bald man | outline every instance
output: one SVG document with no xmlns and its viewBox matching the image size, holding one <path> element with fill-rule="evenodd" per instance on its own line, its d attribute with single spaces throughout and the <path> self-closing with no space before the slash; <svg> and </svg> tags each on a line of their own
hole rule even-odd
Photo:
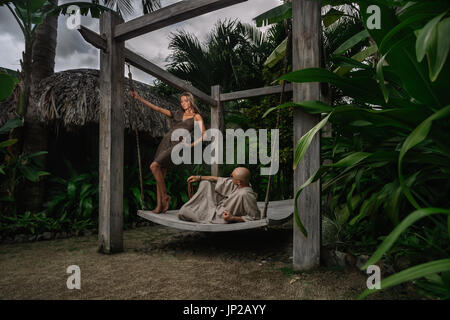
<svg viewBox="0 0 450 320">
<path fill-rule="evenodd" d="M 179 209 L 178 217 L 182 220 L 204 223 L 229 223 L 250 221 L 260 219 L 261 215 L 260 211 L 257 206 L 257 195 L 252 189 L 250 183 L 250 171 L 244 167 L 238 167 L 233 170 L 232 174 L 229 178 L 210 176 L 192 176 L 187 179 L 187 182 L 201 181 L 198 189 L 194 196 Z"/>
</svg>

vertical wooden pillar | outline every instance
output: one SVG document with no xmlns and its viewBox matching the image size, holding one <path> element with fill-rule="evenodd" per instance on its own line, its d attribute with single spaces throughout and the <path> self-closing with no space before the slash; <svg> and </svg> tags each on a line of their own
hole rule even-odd
<svg viewBox="0 0 450 320">
<path fill-rule="evenodd" d="M 293 270 L 308 270 L 320 265 L 321 226 L 320 195 L 320 183 L 316 182 L 303 190 L 298 200 L 299 216 L 308 232 L 308 237 L 304 237 L 294 220 L 293 235 Z M 321 2 L 314 0 L 292 0 L 293 60 L 293 70 L 315 67 L 320 67 L 321 12 Z M 302 161 L 294 172 L 294 195 L 300 186 L 320 168 L 320 137 L 318 133 L 314 138 Z M 297 141 L 315 125 L 320 121 L 320 116 L 312 115 L 295 108 L 293 118 L 294 140 L 294 153 Z M 293 93 L 294 103 L 306 100 L 320 100 L 320 83 L 293 83 Z"/>
<path fill-rule="evenodd" d="M 107 51 L 100 50 L 100 99 L 99 134 L 99 251 L 105 253 L 119 252 L 123 250 L 123 160 L 124 138 L 123 112 L 124 76 L 124 42 L 118 42 L 113 39 L 113 30 L 116 25 L 123 22 L 121 18 L 109 12 L 103 12 L 100 18 L 100 33 L 107 41 Z"/>
<path fill-rule="evenodd" d="M 211 97 L 217 101 L 217 105 L 211 108 L 211 128 L 219 129 L 224 136 L 224 103 L 220 101 L 221 85 L 216 85 L 211 87 Z M 220 164 L 211 164 L 211 176 L 220 176 L 221 172 Z"/>
</svg>

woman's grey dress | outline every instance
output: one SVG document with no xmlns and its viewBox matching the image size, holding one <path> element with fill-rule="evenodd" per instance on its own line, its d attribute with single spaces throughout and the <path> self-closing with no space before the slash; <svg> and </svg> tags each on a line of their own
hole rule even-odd
<svg viewBox="0 0 450 320">
<path fill-rule="evenodd" d="M 179 110 L 172 113 L 174 122 L 172 128 L 165 134 L 160 143 L 156 151 L 154 161 L 158 162 L 162 167 L 166 168 L 170 168 L 173 164 L 171 160 L 171 154 L 173 147 L 181 141 L 182 137 L 181 136 L 179 141 L 171 141 L 171 136 L 173 131 L 177 129 L 185 129 L 191 133 L 194 129 L 194 117 L 190 118 L 183 121 L 184 110 Z"/>
</svg>

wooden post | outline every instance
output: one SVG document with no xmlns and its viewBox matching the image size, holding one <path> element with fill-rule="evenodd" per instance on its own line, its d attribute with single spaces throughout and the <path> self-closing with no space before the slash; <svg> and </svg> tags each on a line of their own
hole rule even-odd
<svg viewBox="0 0 450 320">
<path fill-rule="evenodd" d="M 220 85 L 216 85 L 211 87 L 211 97 L 217 101 L 216 106 L 211 106 L 211 128 L 219 129 L 224 136 L 224 113 L 223 115 L 224 107 L 224 103 L 220 99 L 221 89 Z M 220 164 L 211 164 L 211 176 L 220 176 L 221 172 Z"/>
<path fill-rule="evenodd" d="M 121 18 L 108 12 L 103 12 L 100 18 L 100 35 L 106 39 L 107 46 L 106 51 L 100 50 L 100 104 L 99 127 L 99 248 L 99 252 L 108 253 L 119 252 L 123 250 L 123 156 L 124 144 L 123 105 L 124 83 L 124 42 L 119 42 L 113 39 L 115 25 L 124 22 Z"/>
<path fill-rule="evenodd" d="M 303 190 L 298 201 L 299 215 L 308 233 L 308 237 L 304 236 L 294 221 L 293 236 L 293 270 L 308 270 L 320 265 L 321 226 L 320 189 L 320 183 L 316 182 Z M 293 56 L 293 70 L 315 67 L 320 67 L 321 12 L 321 2 L 314 0 L 292 0 Z M 318 170 L 320 165 L 320 135 L 316 134 L 302 161 L 294 172 L 294 195 L 300 186 Z M 320 121 L 320 116 L 312 115 L 295 108 L 293 118 L 294 140 L 294 153 L 297 141 L 314 126 Z M 306 100 L 320 100 L 320 83 L 293 83 L 293 93 L 294 103 Z"/>
</svg>

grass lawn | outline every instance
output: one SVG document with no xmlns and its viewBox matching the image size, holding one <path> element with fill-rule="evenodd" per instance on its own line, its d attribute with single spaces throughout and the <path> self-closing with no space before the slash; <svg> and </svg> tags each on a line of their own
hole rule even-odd
<svg viewBox="0 0 450 320">
<path fill-rule="evenodd" d="M 124 231 L 124 253 L 110 255 L 97 253 L 97 235 L 28 243 L 0 245 L 0 299 L 285 299 L 355 299 L 365 288 L 366 276 L 353 269 L 322 267 L 314 271 L 292 272 L 292 225 L 288 224 L 267 230 L 253 230 L 242 232 L 209 234 L 178 231 L 159 226 L 150 226 Z M 66 285 L 67 278 L 66 269 L 69 265 L 78 265 L 81 270 L 81 290 L 69 290 Z M 376 293 L 368 297 L 372 299 L 410 299 L 404 290 L 396 289 Z"/>
</svg>

